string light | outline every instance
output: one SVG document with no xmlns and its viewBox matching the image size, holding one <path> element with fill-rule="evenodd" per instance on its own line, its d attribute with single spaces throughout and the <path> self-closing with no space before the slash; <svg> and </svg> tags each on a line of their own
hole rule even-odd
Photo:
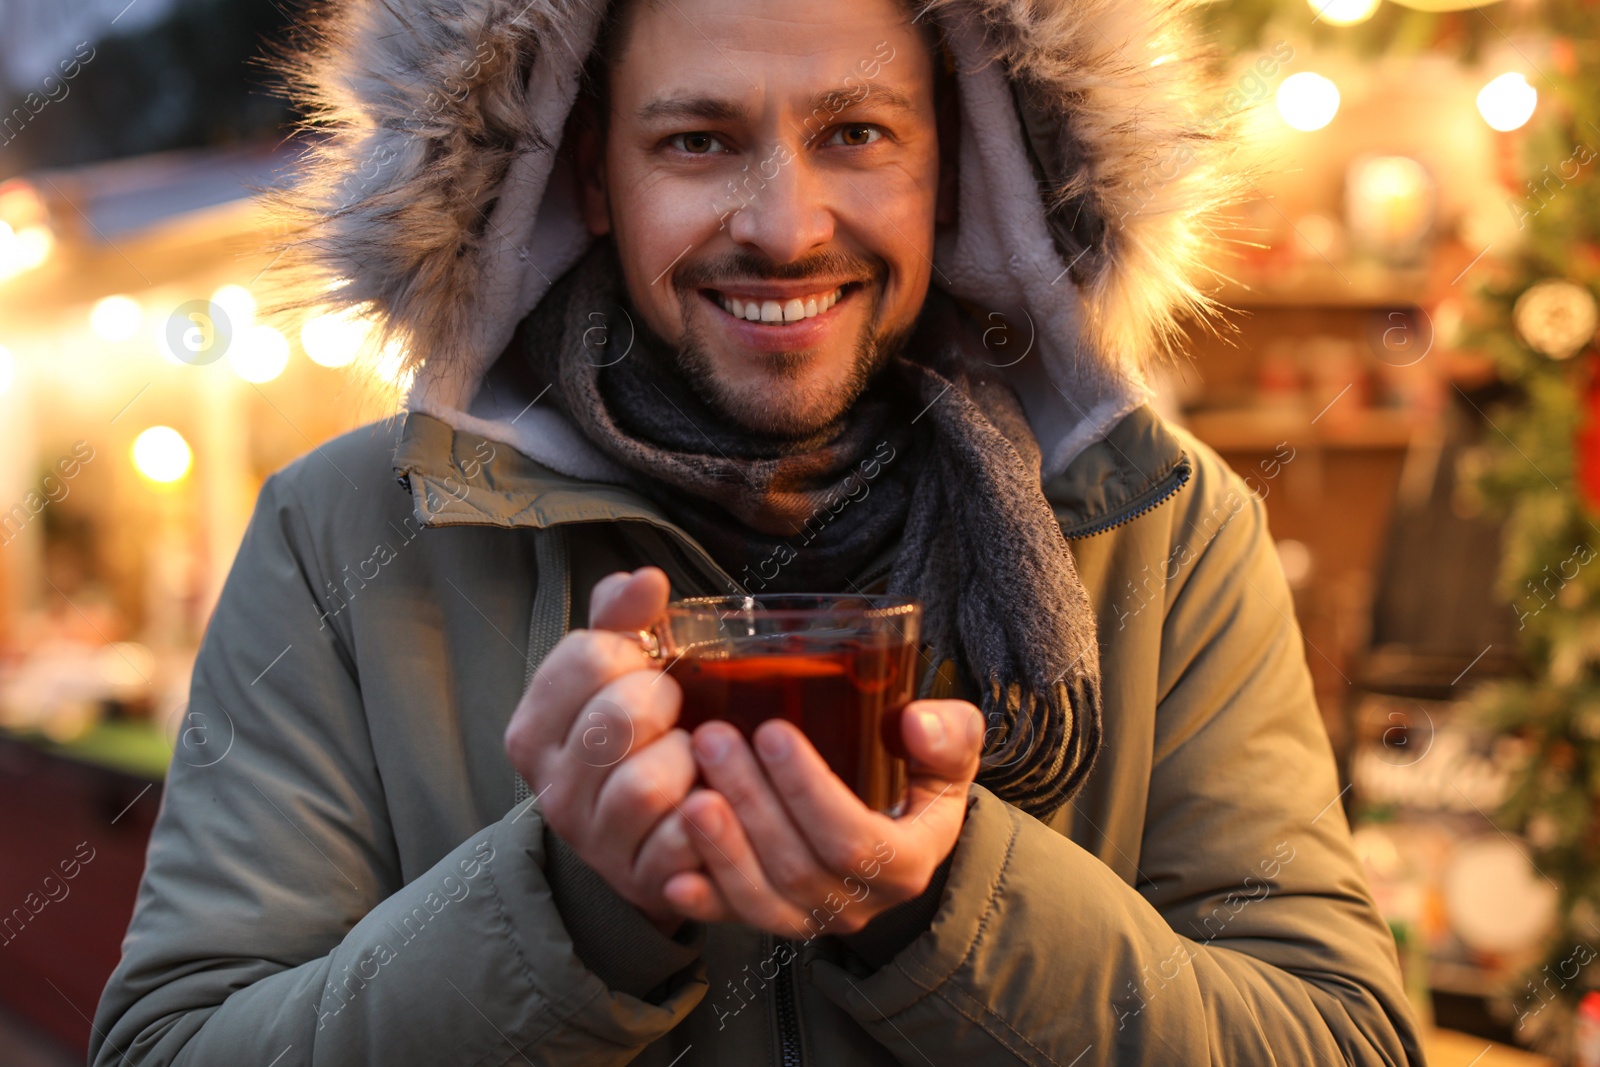
<svg viewBox="0 0 1600 1067">
<path fill-rule="evenodd" d="M 235 283 L 219 287 L 211 296 L 211 302 L 218 307 L 228 316 L 231 329 L 235 335 L 241 334 L 253 325 L 257 302 L 248 289 Z"/>
<path fill-rule="evenodd" d="M 0 281 L 42 265 L 48 257 L 54 245 L 54 238 L 50 231 L 42 226 L 29 226 L 18 230 L 0 220 Z"/>
<path fill-rule="evenodd" d="M 406 351 L 397 339 L 393 339 L 385 345 L 379 354 L 373 372 L 377 379 L 392 387 L 402 395 L 408 393 L 415 379 L 416 368 L 406 366 Z"/>
<path fill-rule="evenodd" d="M 346 366 L 354 360 L 365 342 L 371 329 L 371 323 L 357 313 L 357 308 L 341 312 L 330 312 L 308 320 L 302 327 L 300 334 L 302 345 L 311 360 L 321 366 L 334 368 Z"/>
<path fill-rule="evenodd" d="M 280 376 L 287 366 L 290 351 L 287 339 L 273 327 L 261 325 L 253 327 L 239 334 L 235 343 L 230 349 L 227 356 L 230 365 L 236 374 L 245 381 L 257 384 L 268 382 Z"/>
<path fill-rule="evenodd" d="M 1305 71 L 1291 75 L 1280 84 L 1276 97 L 1278 110 L 1286 123 L 1297 130 L 1308 132 L 1323 128 L 1331 122 L 1339 108 L 1340 96 L 1337 86 L 1329 79 L 1313 72 Z"/>
<path fill-rule="evenodd" d="M 1310 7 L 1314 10 L 1321 21 L 1337 26 L 1345 26 L 1357 24 L 1370 18 L 1376 11 L 1381 0 L 1308 0 Z"/>
<path fill-rule="evenodd" d="M 91 328 L 97 337 L 107 342 L 116 343 L 129 340 L 137 334 L 143 322 L 144 316 L 142 307 L 134 298 L 124 295 L 111 295 L 100 300 L 92 307 L 89 320 Z"/>
<path fill-rule="evenodd" d="M 1530 119 L 1537 105 L 1538 92 L 1521 73 L 1508 72 L 1493 79 L 1482 88 L 1476 98 L 1478 110 L 1487 124 L 1496 131 L 1507 132 L 1519 128 Z"/>
<path fill-rule="evenodd" d="M 171 427 L 158 425 L 145 430 L 138 435 L 132 447 L 132 459 L 138 472 L 151 481 L 164 484 L 178 481 L 188 473 L 192 462 L 192 450 L 180 433 Z"/>
</svg>

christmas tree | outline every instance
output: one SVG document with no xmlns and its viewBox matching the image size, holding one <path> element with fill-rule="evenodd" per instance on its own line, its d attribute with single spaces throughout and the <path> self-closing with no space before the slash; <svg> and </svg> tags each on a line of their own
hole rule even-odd
<svg viewBox="0 0 1600 1067">
<path fill-rule="evenodd" d="M 1537 107 L 1528 125 L 1498 135 L 1505 155 L 1504 206 L 1515 235 L 1482 251 L 1462 329 L 1438 344 L 1489 356 L 1509 389 L 1509 399 L 1481 412 L 1489 429 L 1459 472 L 1474 505 L 1505 520 L 1499 592 L 1516 613 L 1523 675 L 1482 685 L 1472 695 L 1469 714 L 1487 731 L 1516 739 L 1526 757 L 1516 767 L 1495 825 L 1506 834 L 1519 835 L 1537 873 L 1558 890 L 1557 919 L 1541 962 L 1514 980 L 1501 999 L 1519 1033 L 1560 1057 L 1570 1057 L 1574 1009 L 1585 992 L 1600 988 L 1600 968 L 1586 966 L 1600 954 L 1600 355 L 1595 344 L 1600 283 L 1600 23 L 1597 0 L 1544 0 L 1476 6 L 1473 0 L 1312 0 L 1308 6 L 1280 0 L 1226 0 L 1203 9 L 1223 52 L 1244 55 L 1281 35 L 1323 50 L 1373 58 L 1443 52 L 1475 65 L 1490 48 L 1514 55 L 1522 72 L 1507 74 Z M 1480 98 L 1485 119 L 1499 126 Z"/>
<path fill-rule="evenodd" d="M 1488 684 L 1475 693 L 1476 711 L 1489 729 L 1516 737 L 1527 748 L 1497 823 L 1525 838 L 1535 870 L 1559 890 L 1558 921 L 1548 940 L 1546 959 L 1509 992 L 1513 1010 L 1543 1046 L 1561 1055 L 1570 1046 L 1572 1009 L 1583 993 L 1600 985 L 1586 965 L 1600 948 L 1600 598 L 1600 478 L 1600 386 L 1595 345 L 1600 274 L 1600 184 L 1592 179 L 1600 160 L 1600 47 L 1594 36 L 1600 15 L 1591 1 L 1546 4 L 1538 16 L 1550 38 L 1549 61 L 1539 66 L 1537 85 L 1548 93 L 1522 146 L 1522 177 L 1507 195 L 1507 210 L 1518 223 L 1519 246 L 1498 258 L 1498 275 L 1478 291 L 1461 345 L 1491 356 L 1516 398 L 1484 413 L 1491 431 L 1464 473 L 1484 503 L 1506 517 L 1499 587 L 1514 609 L 1527 677 Z"/>
</svg>

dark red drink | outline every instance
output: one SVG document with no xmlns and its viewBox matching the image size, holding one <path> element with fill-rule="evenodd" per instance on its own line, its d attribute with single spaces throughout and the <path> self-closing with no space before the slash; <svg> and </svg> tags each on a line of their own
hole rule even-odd
<svg viewBox="0 0 1600 1067">
<path fill-rule="evenodd" d="M 707 720 L 723 720 L 735 725 L 748 740 L 758 724 L 774 717 L 786 719 L 800 728 L 831 768 L 869 806 L 880 811 L 891 811 L 903 798 L 905 779 L 899 714 L 915 693 L 915 645 L 890 634 L 824 635 L 809 633 L 784 633 L 717 641 L 701 648 L 688 648 L 666 668 L 684 690 L 680 727 L 691 730 Z"/>
</svg>

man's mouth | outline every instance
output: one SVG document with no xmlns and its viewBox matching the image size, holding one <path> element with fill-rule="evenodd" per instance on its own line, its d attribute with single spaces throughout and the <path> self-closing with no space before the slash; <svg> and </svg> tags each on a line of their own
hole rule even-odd
<svg viewBox="0 0 1600 1067">
<path fill-rule="evenodd" d="M 826 312 L 859 284 L 848 283 L 830 289 L 777 299 L 756 294 L 707 289 L 702 291 L 731 316 L 745 321 L 768 324 L 780 324 L 797 322 L 816 317 Z"/>
</svg>

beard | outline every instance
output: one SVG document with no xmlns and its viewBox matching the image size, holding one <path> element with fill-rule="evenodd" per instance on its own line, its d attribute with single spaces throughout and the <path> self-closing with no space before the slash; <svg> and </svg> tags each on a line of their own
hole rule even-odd
<svg viewBox="0 0 1600 1067">
<path fill-rule="evenodd" d="M 718 377 L 714 362 L 692 326 L 679 344 L 667 346 L 678 372 L 696 394 L 716 415 L 748 432 L 763 436 L 796 440 L 811 437 L 833 425 L 861 398 L 881 370 L 903 349 L 908 330 L 875 331 L 870 323 L 864 325 L 855 341 L 851 362 L 842 382 L 813 380 L 809 370 L 815 356 L 805 351 L 772 353 L 765 356 L 769 371 L 766 379 L 753 385 L 735 386 Z"/>
<path fill-rule="evenodd" d="M 688 268 L 674 280 L 686 330 L 676 343 L 659 338 L 653 348 L 667 361 L 705 405 L 721 419 L 753 435 L 784 440 L 802 440 L 814 436 L 839 421 L 865 393 L 880 371 L 903 350 L 915 324 L 886 328 L 876 326 L 887 270 L 837 252 L 778 267 L 745 250 L 713 262 Z M 715 362 L 695 325 L 694 311 L 702 309 L 700 288 L 717 288 L 717 282 L 728 278 L 794 280 L 810 277 L 859 277 L 863 286 L 853 295 L 871 300 L 842 381 L 817 379 L 812 370 L 817 357 L 813 351 L 777 352 L 762 356 L 768 373 L 755 385 L 735 385 L 718 376 Z"/>
</svg>

